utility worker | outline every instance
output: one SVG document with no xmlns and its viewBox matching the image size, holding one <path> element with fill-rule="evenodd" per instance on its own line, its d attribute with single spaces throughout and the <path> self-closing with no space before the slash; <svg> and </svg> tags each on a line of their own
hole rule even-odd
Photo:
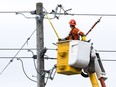
<svg viewBox="0 0 116 87">
<path fill-rule="evenodd" d="M 77 22 L 73 19 L 71 19 L 69 23 L 70 25 L 71 31 L 70 31 L 68 36 L 63 39 L 59 39 L 59 41 L 68 40 L 80 40 L 80 36 L 81 36 L 81 40 L 84 41 L 86 40 L 85 35 L 84 33 L 77 28 L 75 27 L 76 23 Z"/>
</svg>

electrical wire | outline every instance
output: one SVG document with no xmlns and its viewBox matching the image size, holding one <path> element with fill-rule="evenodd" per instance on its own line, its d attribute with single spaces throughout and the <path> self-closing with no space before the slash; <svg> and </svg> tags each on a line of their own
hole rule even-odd
<svg viewBox="0 0 116 87">
<path fill-rule="evenodd" d="M 31 13 L 33 11 L 0 11 L 0 13 L 15 13 L 16 15 L 20 14 L 24 16 L 25 18 L 30 19 L 37 18 L 35 17 L 29 17 L 25 16 L 24 12 L 25 13 Z"/>
<path fill-rule="evenodd" d="M 0 72 L 0 75 L 3 73 L 10 64 L 12 61 L 13 63 L 14 58 L 16 58 L 16 57 L 23 48 L 28 42 L 36 30 L 36 28 L 29 37 L 29 39 L 28 37 L 26 41 L 22 46 L 17 52 L 15 55 L 9 62 L 5 67 L 6 68 L 2 68 L 4 69 Z"/>
<path fill-rule="evenodd" d="M 116 62 L 116 59 L 102 59 L 102 61 L 111 61 Z"/>
<path fill-rule="evenodd" d="M 49 17 L 48 16 L 47 12 L 46 14 L 45 14 L 52 28 L 58 39 L 60 39 L 60 38 L 56 30 Z M 44 8 L 46 12 L 48 11 Z"/>
<path fill-rule="evenodd" d="M 30 13 L 32 11 L 0 11 L 0 13 Z"/>
<path fill-rule="evenodd" d="M 1 60 L 2 58 L 5 59 L 9 59 L 10 58 L 10 59 L 14 57 L 1 57 L 0 58 Z M 19 58 L 28 59 L 33 57 L 21 57 Z M 15 58 L 17 58 L 16 56 Z"/>
<path fill-rule="evenodd" d="M 27 17 L 25 14 L 21 13 L 16 13 L 17 15 L 20 14 L 24 16 L 25 18 L 30 19 L 37 18 L 35 17 Z"/>
<path fill-rule="evenodd" d="M 80 14 L 76 13 L 66 13 L 68 14 L 64 13 L 58 12 L 60 13 L 54 12 L 56 13 L 52 12 L 47 12 L 47 14 L 51 14 L 62 15 L 69 15 L 74 16 L 74 15 L 87 16 L 116 16 L 116 14 L 88 14 L 84 13 Z M 31 11 L 0 11 L 0 13 L 17 13 L 15 14 L 20 13 L 31 13 Z"/>
<path fill-rule="evenodd" d="M 114 61 L 115 63 L 116 59 L 106 58 L 108 59 L 102 59 L 102 61 Z M 53 60 L 57 60 L 57 58 L 45 57 L 43 58 L 48 60 L 49 59 Z M 22 59 L 22 58 L 25 59 L 31 59 L 33 57 L 18 57 Z M 0 60 L 1 58 L 5 59 L 9 59 L 10 58 L 10 59 L 14 57 L 1 57 L 0 56 Z M 35 60 L 33 58 L 35 68 L 37 71 Z M 15 58 L 17 58 L 16 56 Z M 7 67 L 7 66 L 6 65 L 6 67 Z M 2 72 L 1 71 L 1 73 L 2 73 Z M 39 73 L 39 72 L 38 71 L 38 73 Z"/>
<path fill-rule="evenodd" d="M 0 48 L 0 50 L 19 50 L 21 49 L 19 48 Z M 22 49 L 20 50 L 40 50 L 36 48 L 24 48 Z M 48 50 L 56 50 L 57 52 L 57 49 L 49 48 L 45 48 Z"/>
<path fill-rule="evenodd" d="M 83 16 L 116 16 L 116 14 L 85 14 L 87 13 L 83 14 L 85 13 L 81 14 L 71 13 L 63 14 L 65 13 L 57 13 L 54 14 L 60 15 L 67 15 L 76 16 L 74 15 Z M 47 13 L 48 14 L 53 14 L 55 13 Z"/>
<path fill-rule="evenodd" d="M 36 65 L 34 57 L 33 59 L 34 65 L 36 72 L 42 76 L 42 74 L 37 70 Z"/>
<path fill-rule="evenodd" d="M 49 60 L 47 59 L 55 60 L 58 58 L 48 57 L 49 56 L 43 58 L 45 59 Z"/>
<path fill-rule="evenodd" d="M 33 56 L 32 59 L 33 57 L 34 66 L 37 73 L 40 74 L 41 77 L 43 75 L 37 70 L 36 66 L 35 59 L 37 59 L 37 55 L 34 55 L 34 52 L 32 50 L 28 50 L 28 52 L 31 52 Z"/>
<path fill-rule="evenodd" d="M 21 49 L 19 48 L 0 48 L 0 50 L 19 50 Z M 35 48 L 24 48 L 22 49 L 20 50 L 38 50 Z"/>
<path fill-rule="evenodd" d="M 0 76 L 10 64 L 12 61 L 10 59 L 10 61 L 4 68 L 0 73 Z"/>
<path fill-rule="evenodd" d="M 24 67 L 23 61 L 19 58 L 17 58 L 18 61 L 19 59 L 22 65 L 22 68 L 25 75 L 28 79 L 34 82 L 38 82 L 34 80 L 29 77 L 26 73 Z"/>
<path fill-rule="evenodd" d="M 64 10 L 64 9 L 61 4 L 57 6 L 55 10 L 56 11 L 52 10 L 52 12 L 47 12 L 47 11 L 44 13 L 49 14 L 54 14 L 54 18 L 57 18 L 57 15 L 67 15 L 76 16 L 74 15 L 83 16 L 116 16 L 116 14 L 91 14 L 81 13 L 83 14 L 75 13 L 68 13 L 66 12 L 71 10 L 73 9 Z M 60 7 L 60 9 L 61 9 L 65 12 L 61 13 L 61 12 L 62 11 L 58 12 L 58 7 Z"/>
<path fill-rule="evenodd" d="M 95 50 L 98 52 L 116 52 L 116 50 Z"/>
</svg>

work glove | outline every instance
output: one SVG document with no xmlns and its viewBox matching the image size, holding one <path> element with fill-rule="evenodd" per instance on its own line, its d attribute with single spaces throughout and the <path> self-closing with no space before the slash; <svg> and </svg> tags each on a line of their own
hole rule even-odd
<svg viewBox="0 0 116 87">
<path fill-rule="evenodd" d="M 86 37 L 87 36 L 83 35 L 81 41 L 86 41 Z"/>
<path fill-rule="evenodd" d="M 59 38 L 58 41 L 61 41 L 61 38 Z"/>
<path fill-rule="evenodd" d="M 64 38 L 60 39 L 62 38 L 59 38 L 58 41 L 65 41 L 67 39 Z"/>
</svg>

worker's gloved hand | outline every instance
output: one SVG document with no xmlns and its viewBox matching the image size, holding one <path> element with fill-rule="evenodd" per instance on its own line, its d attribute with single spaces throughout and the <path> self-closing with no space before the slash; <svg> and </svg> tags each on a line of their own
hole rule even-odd
<svg viewBox="0 0 116 87">
<path fill-rule="evenodd" d="M 59 38 L 58 41 L 65 41 L 67 39 L 64 38 L 60 39 L 62 38 Z"/>
<path fill-rule="evenodd" d="M 81 41 L 86 41 L 86 37 L 87 36 L 83 35 Z"/>
<path fill-rule="evenodd" d="M 61 38 L 59 38 L 58 41 L 61 41 Z"/>
</svg>

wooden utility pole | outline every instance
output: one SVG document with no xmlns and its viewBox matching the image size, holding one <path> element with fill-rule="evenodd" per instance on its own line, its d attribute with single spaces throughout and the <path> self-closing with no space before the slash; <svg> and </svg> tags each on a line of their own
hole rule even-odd
<svg viewBox="0 0 116 87">
<path fill-rule="evenodd" d="M 36 29 L 37 34 L 36 32 L 37 36 L 37 71 L 40 73 L 37 73 L 37 87 L 45 87 L 44 81 L 45 83 L 44 78 L 44 74 L 43 76 L 44 70 L 44 58 L 41 54 L 42 51 L 44 47 L 44 40 L 43 25 L 43 4 L 41 3 L 36 3 L 36 16 L 37 14 L 36 21 L 36 27 L 37 31 Z"/>
</svg>

